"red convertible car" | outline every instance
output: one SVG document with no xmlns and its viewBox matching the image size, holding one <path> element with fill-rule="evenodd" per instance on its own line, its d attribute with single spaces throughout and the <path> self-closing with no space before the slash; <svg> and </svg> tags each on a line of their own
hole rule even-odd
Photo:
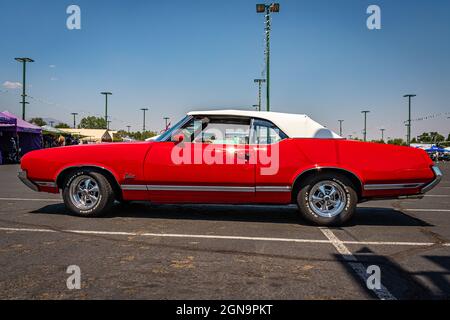
<svg viewBox="0 0 450 320">
<path fill-rule="evenodd" d="M 353 216 L 357 203 L 368 200 L 407 197 L 421 197 L 439 182 L 442 174 L 425 152 L 414 148 L 346 140 L 304 115 L 230 110 L 191 112 L 174 126 L 153 141 L 130 143 L 116 143 L 61 147 L 30 152 L 22 158 L 19 177 L 27 186 L 37 191 L 57 193 L 61 190 L 65 205 L 73 213 L 83 216 L 97 216 L 104 213 L 113 206 L 114 201 L 149 201 L 155 203 L 211 203 L 234 204 L 298 204 L 300 214 L 317 225 L 335 225 L 344 223 Z"/>
</svg>

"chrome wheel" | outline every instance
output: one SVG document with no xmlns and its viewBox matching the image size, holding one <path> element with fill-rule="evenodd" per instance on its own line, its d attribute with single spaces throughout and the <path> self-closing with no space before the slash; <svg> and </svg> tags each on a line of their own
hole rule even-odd
<svg viewBox="0 0 450 320">
<path fill-rule="evenodd" d="M 309 205 L 312 210 L 321 217 L 328 218 L 334 217 L 338 215 L 342 212 L 345 207 L 347 201 L 347 197 L 343 187 L 335 181 L 327 180 L 325 181 L 321 181 L 315 184 L 311 189 L 308 199 Z"/>
<path fill-rule="evenodd" d="M 98 184 L 96 180 L 90 176 L 86 175 L 82 175 L 75 178 L 70 185 L 70 197 L 73 204 L 79 209 L 84 210 L 88 210 L 93 208 L 98 203 L 99 199 L 99 188 Z"/>
</svg>

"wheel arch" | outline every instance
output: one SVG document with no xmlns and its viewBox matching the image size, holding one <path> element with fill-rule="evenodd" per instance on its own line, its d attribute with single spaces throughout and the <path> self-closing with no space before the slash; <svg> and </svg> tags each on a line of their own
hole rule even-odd
<svg viewBox="0 0 450 320">
<path fill-rule="evenodd" d="M 297 194 L 301 186 L 303 181 L 309 177 L 316 174 L 331 173 L 337 173 L 342 175 L 348 178 L 353 184 L 359 200 L 362 198 L 362 185 L 363 185 L 362 181 L 358 176 L 358 175 L 353 172 L 343 168 L 335 167 L 316 167 L 309 169 L 303 171 L 297 175 L 292 186 L 291 199 L 293 203 L 296 203 Z"/>
<path fill-rule="evenodd" d="M 95 165 L 76 165 L 74 166 L 70 166 L 63 169 L 58 173 L 55 181 L 58 188 L 62 189 L 66 178 L 72 172 L 84 169 L 87 170 L 93 171 L 98 173 L 103 174 L 110 184 L 114 192 L 115 197 L 118 201 L 122 199 L 122 191 L 115 175 L 109 170 L 104 167 Z"/>
</svg>

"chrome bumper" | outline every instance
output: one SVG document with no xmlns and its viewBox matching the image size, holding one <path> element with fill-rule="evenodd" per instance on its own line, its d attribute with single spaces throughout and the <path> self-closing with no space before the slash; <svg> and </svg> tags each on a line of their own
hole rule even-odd
<svg viewBox="0 0 450 320">
<path fill-rule="evenodd" d="M 432 169 L 435 175 L 435 179 L 431 182 L 426 185 L 421 189 L 421 193 L 423 193 L 423 194 L 428 192 L 436 186 L 441 181 L 443 173 L 442 175 L 442 173 L 438 166 L 432 166 Z"/>
<path fill-rule="evenodd" d="M 27 174 L 26 171 L 19 171 L 18 176 L 19 179 L 27 186 L 31 189 L 35 191 L 39 191 L 38 186 L 32 182 L 32 181 L 27 178 Z"/>
</svg>

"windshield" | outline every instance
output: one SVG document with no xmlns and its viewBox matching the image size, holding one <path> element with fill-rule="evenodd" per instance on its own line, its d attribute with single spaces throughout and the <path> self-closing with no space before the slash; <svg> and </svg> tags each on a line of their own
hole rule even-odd
<svg viewBox="0 0 450 320">
<path fill-rule="evenodd" d="M 186 116 L 183 118 L 173 126 L 171 127 L 166 131 L 162 134 L 156 139 L 153 141 L 160 142 L 167 141 L 171 136 L 173 132 L 183 125 L 185 123 L 191 118 L 190 116 Z"/>
</svg>

